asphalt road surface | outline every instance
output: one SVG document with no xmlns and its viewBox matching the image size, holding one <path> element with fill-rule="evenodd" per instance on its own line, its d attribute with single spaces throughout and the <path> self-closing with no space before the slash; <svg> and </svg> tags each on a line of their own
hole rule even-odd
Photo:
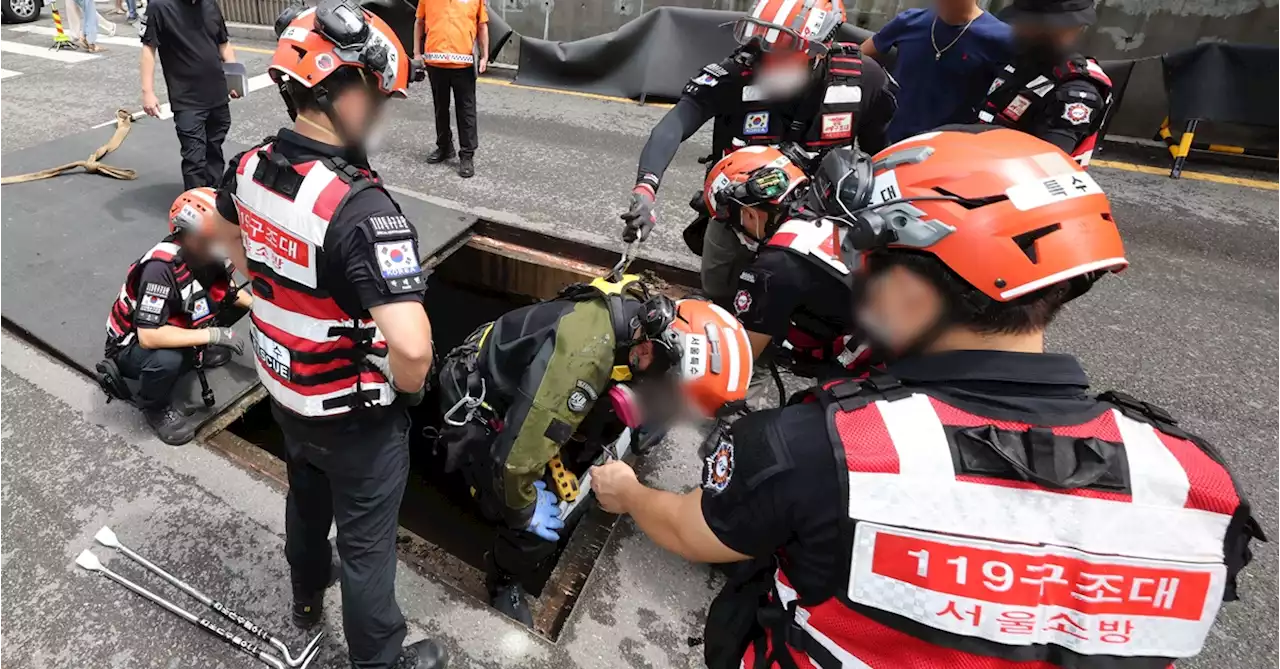
<svg viewBox="0 0 1280 669">
<path fill-rule="evenodd" d="M 150 557 L 277 629 L 287 629 L 288 589 L 284 557 L 282 492 L 197 445 L 170 449 L 149 436 L 134 412 L 115 403 L 107 407 L 89 381 L 7 334 L 3 340 L 3 553 L 3 664 L 6 668 L 121 667 L 247 667 L 254 662 L 110 584 L 76 570 L 71 561 L 105 522 Z M 1111 196 L 1132 266 L 1068 308 L 1050 334 L 1051 349 L 1079 354 L 1099 389 L 1120 388 L 1166 408 L 1222 448 L 1272 536 L 1277 535 L 1277 211 L 1275 190 L 1098 168 L 1092 172 Z M 503 222 L 619 249 L 617 215 L 633 182 L 636 156 L 663 108 L 522 89 L 497 79 L 479 85 L 480 137 L 476 178 L 462 181 L 449 165 L 425 165 L 435 137 L 425 86 L 393 108 L 385 147 L 375 153 L 375 164 L 389 184 L 415 195 Z M 665 554 L 623 522 L 610 540 L 558 645 L 520 631 L 477 602 L 402 564 L 397 585 L 413 639 L 429 634 L 443 640 L 455 657 L 454 667 L 699 667 L 702 616 L 720 581 L 711 571 Z M 31 33 L 4 27 L 0 144 L 5 153 L 111 120 L 116 108 L 139 109 L 136 48 L 125 26 L 103 56 L 67 62 L 39 52 L 49 41 L 46 18 Z M 1252 669 L 1277 663 L 1277 547 L 1266 543 L 1240 581 L 1242 601 L 1226 606 L 1201 656 L 1178 665 L 1200 669 Z M 663 183 L 659 229 L 642 253 L 669 263 L 696 266 L 679 235 L 703 170 L 695 160 L 707 147 L 705 132 L 685 145 Z M 660 488 L 687 489 L 698 481 L 693 435 L 680 431 L 646 462 L 641 475 Z M 268 86 L 233 104 L 232 141 L 251 142 L 270 134 L 287 121 L 275 91 Z M 315 667 L 344 667 L 338 597 L 331 591 L 327 627 L 331 634 Z M 267 55 L 242 48 L 240 56 L 252 75 L 264 73 Z M 1275 183 L 1273 171 L 1242 174 Z M 1192 162 L 1191 169 L 1242 175 Z"/>
</svg>

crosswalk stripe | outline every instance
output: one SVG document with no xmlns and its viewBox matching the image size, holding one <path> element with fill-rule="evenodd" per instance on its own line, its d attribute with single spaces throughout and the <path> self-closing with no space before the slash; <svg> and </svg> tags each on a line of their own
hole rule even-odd
<svg viewBox="0 0 1280 669">
<path fill-rule="evenodd" d="M 18 76 L 22 73 L 1 68 L 0 68 L 0 80 L 15 76 Z"/>
<path fill-rule="evenodd" d="M 142 45 L 140 40 L 136 35 L 132 37 L 118 36 L 100 36 L 96 39 L 98 44 L 106 44 L 135 47 L 139 49 Z M 11 27 L 12 31 L 39 35 L 52 36 L 56 35 L 56 29 L 48 26 L 32 25 L 26 25 Z M 122 28 L 127 30 L 128 26 Z"/>
<path fill-rule="evenodd" d="M 78 63 L 96 59 L 101 56 L 66 50 L 55 50 L 45 47 L 27 44 L 19 42 L 13 42 L 0 39 L 0 52 L 10 53 L 67 63 Z"/>
<path fill-rule="evenodd" d="M 259 90 L 274 85 L 270 78 L 269 74 L 265 73 L 248 78 L 246 95 L 251 92 Z M 165 103 L 160 106 L 159 120 L 165 120 L 173 117 L 173 113 L 169 103 Z M 93 126 L 94 129 L 104 127 L 115 124 L 117 120 L 113 119 Z M 139 111 L 133 113 L 133 119 L 138 120 L 146 116 L 145 112 Z"/>
</svg>

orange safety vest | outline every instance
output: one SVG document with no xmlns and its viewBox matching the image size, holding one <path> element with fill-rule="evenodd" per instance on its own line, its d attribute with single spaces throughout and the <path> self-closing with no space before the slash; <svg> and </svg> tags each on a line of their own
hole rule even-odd
<svg viewBox="0 0 1280 669">
<path fill-rule="evenodd" d="M 426 35 L 423 53 L 426 64 L 438 67 L 453 68 L 471 67 L 474 63 L 474 46 L 479 25 L 487 23 L 488 19 L 485 0 L 418 0 L 416 17 L 423 22 Z"/>
</svg>

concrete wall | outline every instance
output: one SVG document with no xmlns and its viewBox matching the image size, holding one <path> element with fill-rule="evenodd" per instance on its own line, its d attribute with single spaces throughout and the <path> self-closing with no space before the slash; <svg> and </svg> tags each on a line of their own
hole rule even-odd
<svg viewBox="0 0 1280 669">
<path fill-rule="evenodd" d="M 1099 0 L 1098 23 L 1087 36 L 1085 52 L 1101 60 L 1148 58 L 1136 66 L 1122 108 L 1112 123 L 1112 133 L 1145 137 L 1153 136 L 1165 114 L 1166 105 L 1158 55 L 1207 41 L 1277 44 L 1280 27 L 1278 23 L 1277 0 Z M 667 5 L 744 11 L 751 4 L 749 0 L 490 0 L 490 12 L 501 14 L 517 33 L 561 41 L 570 41 L 609 32 L 654 7 Z M 875 30 L 903 9 L 927 5 L 929 0 L 847 0 L 851 22 Z M 501 61 L 517 63 L 519 45 L 516 40 L 504 50 Z M 1009 3 L 1005 0 L 984 0 L 994 10 Z M 1203 138 L 1221 140 L 1229 138 L 1214 137 L 1210 128 Z"/>
</svg>

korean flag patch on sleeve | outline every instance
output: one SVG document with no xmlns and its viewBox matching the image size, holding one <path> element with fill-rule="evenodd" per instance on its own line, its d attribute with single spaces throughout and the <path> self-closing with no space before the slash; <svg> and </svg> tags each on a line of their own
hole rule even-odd
<svg viewBox="0 0 1280 669">
<path fill-rule="evenodd" d="M 422 270 L 416 252 L 416 246 L 413 239 L 402 239 L 397 241 L 379 242 L 374 245 L 375 256 L 380 273 L 392 293 L 401 293 L 421 290 L 425 285 L 422 278 Z"/>
</svg>

